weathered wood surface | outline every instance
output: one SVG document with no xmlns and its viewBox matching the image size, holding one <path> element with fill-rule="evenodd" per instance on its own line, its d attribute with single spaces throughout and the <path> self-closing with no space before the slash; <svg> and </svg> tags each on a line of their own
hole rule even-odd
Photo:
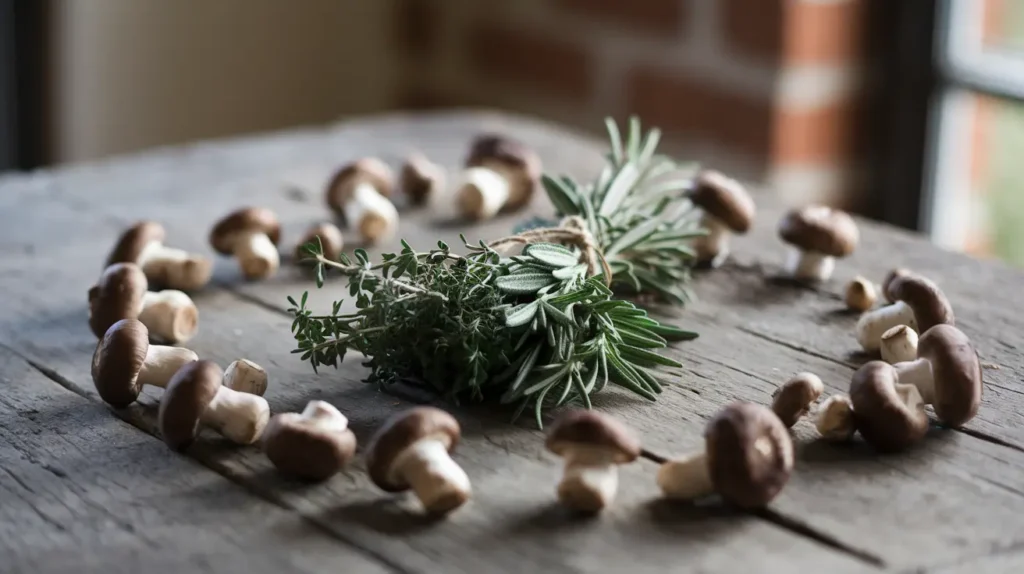
<svg viewBox="0 0 1024 574">
<path fill-rule="evenodd" d="M 1000 571 L 1024 540 L 1024 504 L 1020 374 L 1023 315 L 1011 292 L 1022 274 L 1005 267 L 939 251 L 915 238 L 863 222 L 861 249 L 838 267 L 837 279 L 816 290 L 780 285 L 768 280 L 784 250 L 773 234 L 781 208 L 761 194 L 759 221 L 750 235 L 738 241 L 732 263 L 697 280 L 698 302 L 676 318 L 702 335 L 672 351 L 685 364 L 655 405 L 609 392 L 596 403 L 640 430 L 649 449 L 669 455 L 700 447 L 702 423 L 725 403 L 738 399 L 766 402 L 775 385 L 801 369 L 819 373 L 832 391 L 844 391 L 859 357 L 851 330 L 856 317 L 840 312 L 842 281 L 860 272 L 877 280 L 893 265 L 909 265 L 938 279 L 952 301 L 959 323 L 991 366 L 982 411 L 965 433 L 936 429 L 921 447 L 900 455 L 879 456 L 860 443 L 841 448 L 815 442 L 806 422 L 796 428 L 800 445 L 797 473 L 769 512 L 753 517 L 722 508 L 667 504 L 658 500 L 653 465 L 643 461 L 625 469 L 618 504 L 598 520 L 580 521 L 554 506 L 553 484 L 561 467 L 543 448 L 538 430 L 506 424 L 506 414 L 457 408 L 467 436 L 456 456 L 474 480 L 475 500 L 444 522 L 426 523 L 404 499 L 381 494 L 367 481 L 360 462 L 323 486 L 300 486 L 279 478 L 256 448 L 233 448 L 209 434 L 186 454 L 316 527 L 404 571 L 496 571 L 551 569 L 574 571 L 766 571 L 819 568 L 835 571 L 950 569 L 977 562 L 979 571 Z M 0 342 L 33 361 L 56 381 L 87 397 L 95 397 L 87 369 L 95 341 L 85 323 L 85 294 L 119 229 L 138 218 L 164 221 L 175 245 L 207 252 L 206 233 L 211 223 L 230 209 L 247 204 L 273 207 L 285 221 L 285 253 L 306 225 L 327 217 L 319 187 L 331 167 L 360 155 L 378 155 L 396 166 L 405 150 L 417 148 L 451 168 L 459 164 L 469 137 L 486 127 L 510 132 L 539 147 L 549 170 L 588 177 L 600 163 L 601 144 L 522 119 L 468 114 L 419 118 L 392 117 L 242 142 L 217 143 L 29 176 L 0 179 L 0 285 L 8 299 L 0 314 Z M 275 280 L 242 284 L 232 260 L 220 260 L 214 286 L 195 297 L 201 313 L 200 336 L 187 346 L 223 365 L 244 356 L 269 368 L 272 379 L 268 398 L 274 411 L 299 409 L 310 398 L 325 398 L 345 411 L 362 441 L 385 416 L 408 405 L 407 398 L 381 394 L 357 381 L 365 373 L 356 360 L 317 376 L 293 355 L 284 298 L 313 287 L 306 277 L 287 267 Z M 418 212 L 403 211 L 402 235 L 414 243 L 454 240 L 462 229 Z M 117 414 L 146 432 L 154 433 L 155 392 L 138 406 Z M 466 231 L 472 238 L 507 234 L 517 215 Z M 342 296 L 340 281 L 310 294 L 316 304 Z M 546 213 L 546 202 L 539 198 L 533 209 Z M 995 551 L 1005 558 L 985 561 Z"/>
</svg>

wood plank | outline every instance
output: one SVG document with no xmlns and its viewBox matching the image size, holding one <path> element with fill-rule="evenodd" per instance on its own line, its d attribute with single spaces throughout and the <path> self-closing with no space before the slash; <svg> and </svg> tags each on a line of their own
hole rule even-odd
<svg viewBox="0 0 1024 574">
<path fill-rule="evenodd" d="M 927 570 L 927 574 L 1017 574 L 1024 570 L 1024 553 L 1018 552 L 1011 553 L 999 553 Z"/>
</svg>

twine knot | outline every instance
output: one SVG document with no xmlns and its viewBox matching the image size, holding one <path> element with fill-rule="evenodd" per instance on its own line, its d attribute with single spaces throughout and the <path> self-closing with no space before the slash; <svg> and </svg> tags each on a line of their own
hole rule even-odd
<svg viewBox="0 0 1024 574">
<path fill-rule="evenodd" d="M 587 266 L 588 276 L 597 275 L 599 266 L 605 278 L 606 285 L 611 285 L 612 273 L 610 267 L 596 240 L 587 228 L 583 218 L 574 215 L 563 218 L 557 227 L 540 228 L 527 230 L 515 235 L 509 236 L 492 241 L 489 245 L 492 249 L 498 250 L 514 244 L 547 243 L 555 243 L 577 247 L 581 252 L 581 259 Z"/>
</svg>

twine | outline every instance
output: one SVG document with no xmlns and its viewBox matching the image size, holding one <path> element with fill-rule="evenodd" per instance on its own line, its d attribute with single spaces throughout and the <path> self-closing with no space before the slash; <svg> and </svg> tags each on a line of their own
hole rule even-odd
<svg viewBox="0 0 1024 574">
<path fill-rule="evenodd" d="M 599 265 L 605 277 L 605 283 L 610 286 L 612 278 L 612 273 L 609 265 L 596 240 L 587 228 L 583 219 L 578 216 L 568 216 L 563 219 L 557 227 L 542 228 L 526 230 L 516 235 L 508 236 L 491 242 L 488 246 L 496 250 L 515 244 L 546 243 L 556 243 L 575 246 L 581 250 L 581 259 L 587 266 L 588 276 L 597 275 Z"/>
</svg>

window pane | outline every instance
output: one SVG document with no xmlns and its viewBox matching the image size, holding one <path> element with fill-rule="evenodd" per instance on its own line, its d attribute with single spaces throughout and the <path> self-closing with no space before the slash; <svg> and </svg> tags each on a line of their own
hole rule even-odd
<svg viewBox="0 0 1024 574">
<path fill-rule="evenodd" d="M 1003 50 L 1024 53 L 1024 3 L 1019 0 L 982 0 L 977 3 L 984 12 L 983 19 L 982 42 L 986 50 Z"/>
</svg>

